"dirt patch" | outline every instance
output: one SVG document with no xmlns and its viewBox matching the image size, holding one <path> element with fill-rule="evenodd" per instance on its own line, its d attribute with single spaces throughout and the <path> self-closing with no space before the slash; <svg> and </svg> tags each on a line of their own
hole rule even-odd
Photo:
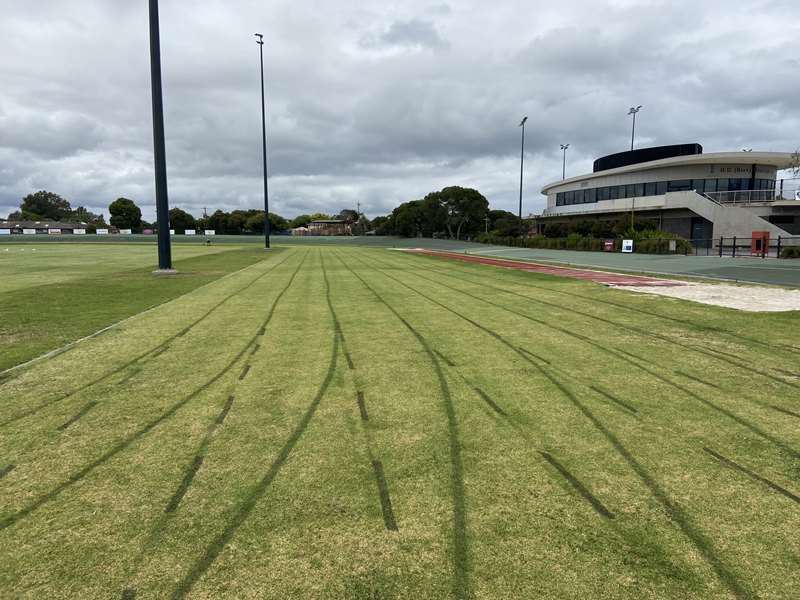
<svg viewBox="0 0 800 600">
<path fill-rule="evenodd" d="M 625 286 L 623 289 L 635 292 L 654 294 L 751 312 L 778 312 L 800 310 L 800 290 L 792 290 L 777 288 L 732 285 L 724 284 L 685 283 L 679 286 Z"/>
</svg>

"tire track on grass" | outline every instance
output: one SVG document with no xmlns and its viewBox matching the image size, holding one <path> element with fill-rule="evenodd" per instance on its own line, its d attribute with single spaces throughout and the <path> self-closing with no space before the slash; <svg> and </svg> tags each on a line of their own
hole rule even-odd
<svg viewBox="0 0 800 600">
<path fill-rule="evenodd" d="M 148 536 L 142 544 L 138 555 L 135 560 L 127 578 L 129 583 L 122 592 L 122 599 L 135 598 L 136 590 L 132 583 L 140 571 L 141 567 L 149 552 L 162 540 L 164 528 L 177 510 L 205 461 L 207 451 L 218 430 L 224 423 L 234 403 L 235 393 L 231 392 L 216 417 L 207 428 L 206 432 L 193 453 L 193 458 L 185 468 L 183 477 L 167 503 L 163 512 L 151 526 Z M 255 341 L 261 341 L 267 330 L 275 311 L 286 292 L 290 289 L 295 277 L 299 272 L 309 253 L 307 250 L 298 267 L 287 284 L 275 299 L 265 319 L 261 324 L 254 339 L 251 343 L 252 349 L 247 353 L 251 356 L 261 345 Z M 243 380 L 240 373 L 238 381 Z M 233 387 L 239 382 L 234 382 Z"/>
<path fill-rule="evenodd" d="M 336 253 L 337 258 L 351 274 L 355 276 L 409 331 L 416 339 L 427 355 L 438 381 L 447 419 L 451 470 L 451 481 L 453 501 L 453 567 L 454 571 L 453 596 L 459 600 L 471 597 L 469 574 L 469 560 L 463 459 L 461 455 L 459 430 L 453 401 L 447 380 L 437 357 L 428 341 L 390 304 Z"/>
<path fill-rule="evenodd" d="M 707 325 L 686 319 L 682 319 L 632 306 L 608 300 L 541 286 L 526 280 L 523 285 L 547 292 L 559 294 L 604 304 L 618 308 L 666 320 L 684 325 L 697 330 L 725 335 L 741 341 L 758 345 L 770 350 L 782 349 L 796 353 L 800 353 L 800 348 L 785 344 L 772 344 L 759 339 L 747 336 L 719 327 Z M 515 275 L 521 275 L 526 272 L 513 269 L 506 269 Z M 417 255 L 427 258 L 447 258 L 423 254 Z M 469 269 L 459 268 L 462 273 L 471 273 Z M 467 263 L 471 265 L 480 263 Z"/>
<path fill-rule="evenodd" d="M 340 349 L 340 335 L 335 330 L 328 368 L 325 376 L 310 404 L 266 473 L 251 489 L 244 500 L 235 510 L 224 530 L 207 545 L 202 555 L 192 566 L 177 586 L 172 596 L 173 600 L 185 598 L 197 582 L 208 570 L 229 543 L 241 525 L 245 522 L 260 499 L 264 496 L 309 425 L 329 387 L 336 371 L 337 359 Z"/>
<path fill-rule="evenodd" d="M 6 419 L 0 423 L 0 428 L 37 413 L 55 404 L 63 401 L 98 384 L 115 375 L 135 365 L 140 365 L 157 356 L 168 349 L 169 344 L 188 333 L 192 329 L 203 321 L 219 308 L 234 297 L 248 289 L 263 277 L 288 260 L 292 254 L 288 252 L 284 258 L 259 275 L 253 280 L 241 288 L 233 292 L 214 305 L 194 321 L 177 332 L 162 342 L 137 356 L 131 360 L 92 380 L 70 391 L 33 408 L 23 411 L 12 417 Z M 133 373 L 130 377 L 124 378 L 121 383 L 126 382 L 137 373 Z"/>
<path fill-rule="evenodd" d="M 482 282 L 475 281 L 456 276 L 451 273 L 417 265 L 419 269 L 433 272 L 437 274 L 469 283 L 522 298 L 528 301 L 560 310 L 567 310 L 572 313 L 602 322 L 613 327 L 629 331 L 641 336 L 654 338 L 733 366 L 743 369 L 752 373 L 793 388 L 800 388 L 800 384 L 787 381 L 766 371 L 754 367 L 738 359 L 733 355 L 718 351 L 710 351 L 688 344 L 680 342 L 664 335 L 621 323 L 582 311 L 573 307 L 565 307 L 561 305 L 532 297 L 510 290 Z M 530 287 L 549 291 L 549 288 L 543 288 L 534 284 Z M 417 273 L 413 273 L 417 276 L 428 279 Z M 722 353 L 730 358 L 722 358 Z M 470 295 L 462 290 L 457 291 Z"/>
<path fill-rule="evenodd" d="M 456 292 L 536 323 L 568 336 L 578 339 L 596 348 L 602 352 L 641 370 L 665 384 L 680 391 L 686 396 L 729 418 L 741 426 L 749 430 L 756 435 L 768 441 L 785 452 L 795 457 L 800 457 L 800 453 L 775 436 L 732 411 L 717 404 L 697 394 L 688 388 L 660 374 L 653 369 L 640 363 L 649 363 L 645 359 L 623 350 L 608 347 L 583 335 L 512 309 L 431 278 L 412 272 L 414 276 Z M 385 276 L 390 278 L 423 297 L 465 319 L 498 339 L 502 339 L 499 335 L 475 322 L 396 278 L 382 271 Z M 514 347 L 517 353 L 522 356 L 522 352 L 507 341 L 502 342 Z M 765 403 L 752 399 L 759 406 L 766 407 Z"/>
<path fill-rule="evenodd" d="M 377 458 L 373 448 L 372 438 L 367 425 L 369 419 L 364 395 L 358 382 L 357 373 L 352 373 L 352 382 L 361 419 L 362 431 L 365 437 L 365 445 L 375 478 L 378 490 L 378 495 L 385 528 L 389 531 L 397 531 L 398 527 L 391 500 L 388 484 L 382 462 Z M 335 329 L 340 339 L 340 344 L 342 351 L 346 358 L 350 370 L 356 370 L 346 343 L 341 324 L 333 304 L 330 285 L 325 264 L 324 256 L 321 256 L 321 264 L 326 287 L 326 300 L 335 324 Z"/>
<path fill-rule="evenodd" d="M 5 517 L 0 520 L 0 530 L 10 527 L 26 517 L 45 504 L 58 497 L 62 492 L 81 480 L 94 470 L 127 448 L 178 412 L 184 406 L 197 397 L 218 381 L 235 366 L 261 335 L 257 332 L 219 372 L 180 400 L 173 404 L 156 418 L 152 419 L 139 429 L 121 440 L 100 456 L 88 463 L 50 491 L 31 502 L 21 509 Z M 261 327 L 264 328 L 272 317 L 277 302 L 290 286 L 305 260 L 304 256 L 289 281 L 273 303 Z"/>
<path fill-rule="evenodd" d="M 710 540 L 698 529 L 693 524 L 685 512 L 669 496 L 660 485 L 627 449 L 611 430 L 559 380 L 549 373 L 546 366 L 537 364 L 527 357 L 525 358 L 588 419 L 597 430 L 601 432 L 615 450 L 626 462 L 650 491 L 669 517 L 703 557 L 719 579 L 734 596 L 743 600 L 757 597 L 717 555 Z M 519 354 L 525 356 L 512 344 L 494 332 L 435 300 L 428 300 L 463 319 L 500 341 Z M 385 276 L 399 283 L 423 297 L 427 297 L 401 281 L 384 273 Z"/>
</svg>

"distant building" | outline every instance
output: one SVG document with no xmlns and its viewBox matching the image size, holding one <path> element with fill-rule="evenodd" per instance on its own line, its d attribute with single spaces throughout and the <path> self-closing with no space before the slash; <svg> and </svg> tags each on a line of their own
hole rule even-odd
<svg viewBox="0 0 800 600">
<path fill-rule="evenodd" d="M 75 232 L 84 233 L 89 226 L 85 223 L 50 221 L 4 221 L 0 220 L 0 230 L 9 230 L 11 234 L 22 234 L 26 231 L 41 234 L 55 233 L 62 234 L 74 234 Z"/>
<path fill-rule="evenodd" d="M 541 192 L 547 196 L 547 208 L 534 220 L 540 233 L 547 224 L 597 220 L 617 220 L 633 213 L 636 217 L 656 221 L 660 229 L 690 239 L 703 239 L 734 236 L 749 238 L 754 231 L 768 231 L 772 237 L 800 235 L 800 203 L 797 199 L 797 180 L 777 180 L 777 172 L 792 165 L 792 154 L 771 152 L 729 152 L 704 154 L 699 143 L 641 149 L 606 156 L 595 161 L 592 173 L 569 178 L 546 185 Z"/>
<path fill-rule="evenodd" d="M 327 220 L 319 220 L 311 221 L 308 225 L 308 235 L 329 235 L 333 236 L 340 235 L 352 235 L 351 223 L 345 220 L 331 219 Z"/>
</svg>

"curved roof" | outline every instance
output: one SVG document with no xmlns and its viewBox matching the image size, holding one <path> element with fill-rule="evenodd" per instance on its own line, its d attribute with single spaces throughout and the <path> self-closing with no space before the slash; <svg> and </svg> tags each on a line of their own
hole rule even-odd
<svg viewBox="0 0 800 600">
<path fill-rule="evenodd" d="M 549 184 L 542 188 L 542 193 L 546 194 L 551 188 L 596 178 L 624 174 L 653 169 L 670 167 L 712 164 L 743 164 L 750 165 L 754 164 L 784 169 L 792 167 L 792 153 L 770 152 L 743 152 L 723 152 L 681 156 L 639 163 L 623 167 L 592 173 L 557 181 Z"/>
</svg>

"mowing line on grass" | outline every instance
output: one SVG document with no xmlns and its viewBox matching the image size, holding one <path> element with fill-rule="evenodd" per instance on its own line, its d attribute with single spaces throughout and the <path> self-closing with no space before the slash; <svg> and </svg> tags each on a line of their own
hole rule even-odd
<svg viewBox="0 0 800 600">
<path fill-rule="evenodd" d="M 7 474 L 11 472 L 16 466 L 15 464 L 7 464 L 7 465 L 1 468 L 0 469 L 0 479 L 4 478 Z"/>
<path fill-rule="evenodd" d="M 546 368 L 529 360 L 552 384 L 556 386 L 585 417 L 605 436 L 608 441 L 639 477 L 663 507 L 670 518 L 680 529 L 704 558 L 722 583 L 738 598 L 742 600 L 756 597 L 724 563 L 716 554 L 711 543 L 700 530 L 696 529 L 678 504 L 674 502 L 642 465 L 636 460 L 619 440 L 569 389 L 547 372 Z M 459 316 L 503 342 L 514 351 L 520 353 L 516 346 L 505 341 L 502 337 L 436 301 L 430 300 L 434 303 Z M 414 289 L 400 281 L 396 280 L 409 289 Z M 415 292 L 424 297 L 424 293 Z M 386 277 L 393 278 L 384 273 Z"/>
<path fill-rule="evenodd" d="M 800 504 L 800 497 L 779 485 L 760 475 L 728 458 L 725 457 L 708 447 L 704 447 L 703 450 L 715 458 L 729 468 L 737 470 L 747 475 L 751 478 L 762 483 L 798 504 Z"/>
<path fill-rule="evenodd" d="M 175 414 L 184 406 L 218 381 L 234 367 L 255 342 L 259 335 L 254 335 L 236 355 L 215 375 L 182 399 L 172 405 L 168 409 L 136 431 L 115 444 L 109 450 L 74 473 L 47 493 L 41 496 L 21 509 L 0 521 L 0 530 L 10 527 L 29 515 L 43 505 L 56 498 L 65 490 L 81 480 L 96 468 L 121 452 Z M 301 261 L 287 284 L 275 300 L 265 320 L 266 323 L 273 315 L 276 303 L 289 287 L 304 261 Z"/>
<path fill-rule="evenodd" d="M 787 415 L 795 417 L 800 418 L 800 413 L 798 413 L 788 410 L 782 408 L 774 405 L 770 405 L 770 408 Z"/>
<path fill-rule="evenodd" d="M 692 321 L 670 316 L 621 303 L 576 293 L 539 286 L 525 278 L 524 285 L 551 293 L 558 294 L 604 304 L 618 308 L 678 323 L 702 331 L 723 334 L 738 340 L 762 346 L 770 350 L 781 349 L 788 350 L 796 353 L 800 352 L 800 348 L 785 344 L 772 344 L 763 340 L 747 336 L 718 327 L 706 325 Z M 473 270 L 464 268 L 466 264 L 480 264 L 478 263 L 462 263 L 459 261 L 450 261 L 458 265 L 458 270 L 465 274 L 473 274 Z M 512 269 L 503 270 L 521 279 L 525 272 Z M 431 259 L 442 259 L 447 257 L 436 256 L 425 254 L 416 254 L 415 256 Z M 520 294 L 521 296 L 533 301 L 534 299 Z"/>
<path fill-rule="evenodd" d="M 569 307 L 570 314 L 575 314 L 603 322 L 609 325 L 647 337 L 651 337 L 729 364 L 793 388 L 798 388 L 800 385 L 786 380 L 752 366 L 730 355 L 728 360 L 719 355 L 724 353 L 716 351 L 710 351 L 677 341 L 667 336 L 638 328 L 584 312 L 575 308 Z M 418 266 L 422 270 L 426 270 L 458 280 L 523 298 L 528 301 L 563 310 L 563 306 L 554 303 L 524 295 L 517 292 L 485 283 L 472 281 L 435 269 Z M 457 288 L 453 288 L 436 280 L 432 280 L 415 272 L 413 274 L 423 279 L 436 282 L 450 289 L 454 289 L 475 298 L 480 298 Z M 528 317 L 543 324 L 545 322 Z M 538 286 L 532 285 L 538 289 L 543 289 Z"/>
<path fill-rule="evenodd" d="M 398 530 L 393 511 L 387 483 L 384 475 L 382 463 L 377 460 L 372 460 L 372 464 L 378 487 L 380 500 L 384 522 L 387 530 L 394 531 Z"/>
<path fill-rule="evenodd" d="M 595 385 L 592 385 L 588 387 L 598 394 L 610 401 L 621 407 L 628 412 L 636 414 L 638 410 L 632 406 L 618 398 L 609 392 Z"/>
<path fill-rule="evenodd" d="M 336 253 L 336 257 L 352 275 L 356 277 L 409 331 L 416 339 L 425 352 L 438 380 L 447 419 L 451 470 L 451 479 L 453 506 L 453 566 L 454 570 L 453 595 L 458 599 L 471 598 L 469 575 L 469 559 L 463 461 L 461 454 L 459 429 L 453 401 L 449 387 L 438 359 L 427 339 L 423 336 L 389 303 Z"/>
<path fill-rule="evenodd" d="M 110 325 L 89 335 L 73 341 L 61 347 L 48 352 L 23 363 L 6 369 L 0 373 L 0 385 L 4 384 L 11 379 L 9 376 L 12 372 L 21 370 L 38 362 L 65 353 L 84 341 L 97 337 L 131 320 L 153 311 L 163 305 L 204 289 L 209 286 L 230 277 L 234 276 L 260 264 L 265 261 L 259 261 L 202 285 L 179 296 L 164 301 Z"/>
<path fill-rule="evenodd" d="M 447 366 L 452 367 L 456 367 L 455 363 L 444 355 L 438 350 L 434 349 L 434 352 Z"/>
<path fill-rule="evenodd" d="M 0 422 L 0 427 L 6 426 L 19 420 L 37 413 L 42 410 L 86 390 L 135 364 L 142 364 L 151 358 L 151 353 L 156 352 L 196 326 L 233 297 L 246 290 L 263 277 L 279 266 L 289 258 L 292 254 L 287 252 L 283 260 L 276 263 L 245 286 L 231 293 L 213 306 L 196 320 L 163 342 L 139 355 L 120 366 L 115 368 L 99 377 L 64 394 L 48 401 L 36 407 L 23 411 L 12 417 Z"/>
<path fill-rule="evenodd" d="M 364 393 L 361 391 L 357 391 L 357 403 L 362 421 L 368 421 L 369 419 L 365 403 L 364 397 Z"/>
<path fill-rule="evenodd" d="M 201 557 L 192 565 L 187 573 L 179 583 L 172 596 L 175 600 L 183 598 L 189 593 L 196 583 L 208 570 L 231 540 L 236 532 L 249 516 L 257 503 L 265 494 L 307 428 L 332 381 L 335 373 L 340 345 L 340 337 L 334 333 L 330 361 L 325 377 L 303 416 L 297 424 L 265 475 L 252 487 L 244 501 L 239 505 L 223 531 L 206 546 Z"/>
<path fill-rule="evenodd" d="M 778 438 L 733 412 L 707 399 L 700 396 L 689 389 L 659 374 L 655 371 L 639 363 L 648 361 L 624 350 L 611 348 L 582 335 L 514 310 L 438 281 L 415 273 L 411 273 L 418 277 L 485 303 L 505 311 L 519 316 L 583 341 L 599 349 L 605 353 L 618 358 L 633 366 L 642 370 L 666 384 L 681 391 L 687 396 L 724 415 L 790 454 L 797 457 L 799 453 Z M 499 335 L 467 318 L 415 289 L 396 278 L 384 273 L 387 276 L 422 296 L 476 325 L 497 339 L 502 339 Z M 760 401 L 754 400 L 758 405 L 765 406 Z"/>
<path fill-rule="evenodd" d="M 508 416 L 508 414 L 488 395 L 485 391 L 478 387 L 473 387 L 474 391 L 497 413 L 503 416 Z"/>
<path fill-rule="evenodd" d="M 698 377 L 680 370 L 675 370 L 674 373 L 680 376 L 695 382 L 720 390 L 722 389 L 719 385 L 706 381 Z"/>
</svg>

